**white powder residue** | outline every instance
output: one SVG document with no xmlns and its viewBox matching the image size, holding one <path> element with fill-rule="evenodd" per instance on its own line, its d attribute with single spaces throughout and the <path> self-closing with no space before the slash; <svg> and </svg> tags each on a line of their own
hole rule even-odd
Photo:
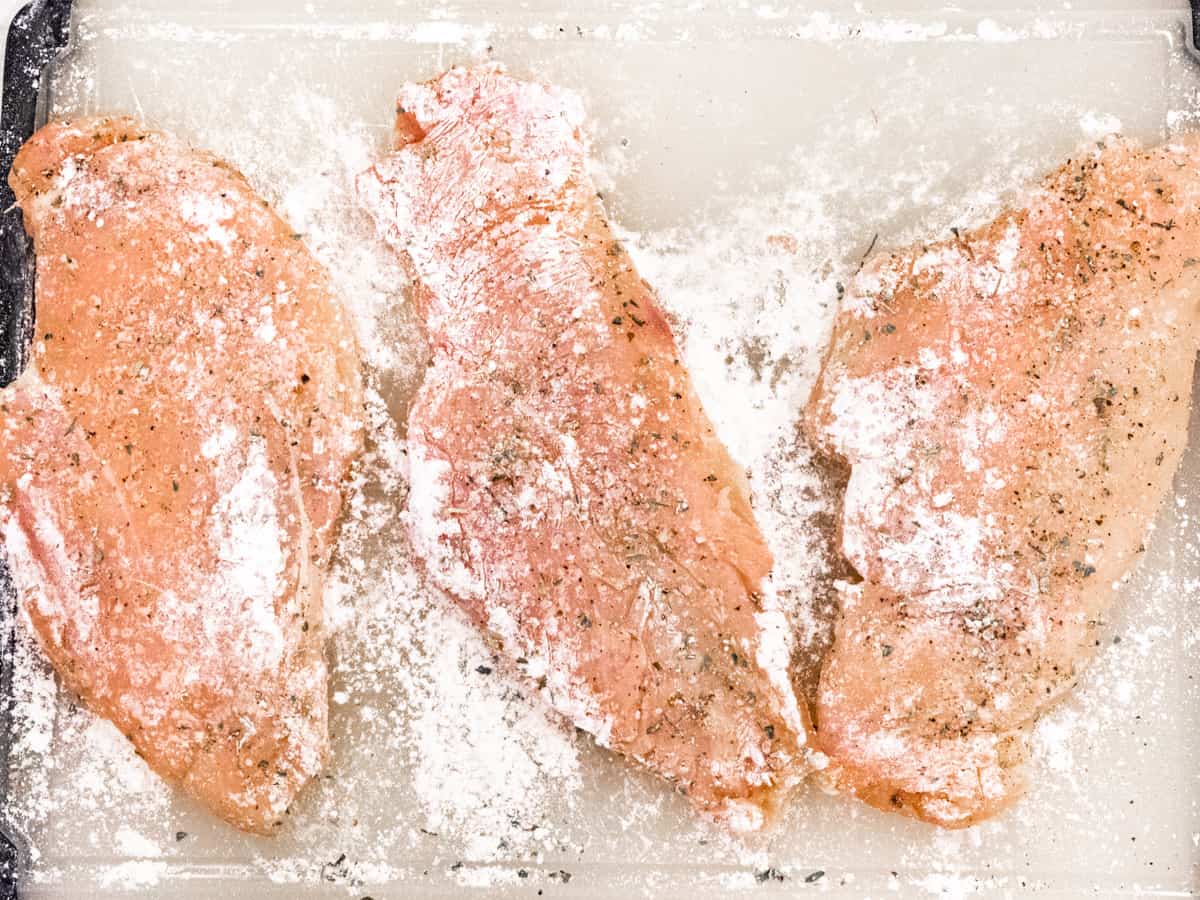
<svg viewBox="0 0 1200 900">
<path fill-rule="evenodd" d="M 778 608 L 777 599 L 767 590 L 764 611 L 754 616 L 760 630 L 756 661 L 785 702 L 782 712 L 785 721 L 799 736 L 806 737 L 806 731 L 801 720 L 800 712 L 790 678 L 790 664 L 794 646 L 791 624 Z"/>
<path fill-rule="evenodd" d="M 275 604 L 288 553 L 283 543 L 285 535 L 279 520 L 278 499 L 279 485 L 267 459 L 265 441 L 253 438 L 248 445 L 244 462 L 234 476 L 235 480 L 213 505 L 210 521 L 210 534 L 216 548 L 219 566 L 205 595 L 217 603 L 204 618 L 204 625 L 211 638 L 226 637 L 234 647 L 240 648 L 239 661 L 252 665 L 255 671 L 267 671 L 278 663 L 285 651 L 283 630 L 276 612 Z M 228 465 L 221 465 L 220 471 L 228 471 Z"/>
<path fill-rule="evenodd" d="M 1087 111 L 1079 119 L 1079 127 L 1086 136 L 1095 140 L 1101 140 L 1107 137 L 1122 133 L 1122 121 L 1113 114 L 1094 111 Z"/>
<path fill-rule="evenodd" d="M 481 577 L 469 569 L 462 560 L 444 541 L 448 538 L 458 538 L 462 533 L 455 516 L 445 514 L 449 489 L 447 478 L 450 472 L 450 465 L 443 460 L 430 457 L 417 445 L 409 454 L 409 477 L 421 480 L 424 488 L 411 494 L 406 518 L 412 523 L 411 536 L 416 550 L 421 557 L 429 561 L 431 570 L 438 573 L 440 587 L 454 595 L 469 600 L 482 600 L 485 595 L 485 586 Z M 498 609 L 492 609 L 493 616 L 503 611 Z"/>
<path fill-rule="evenodd" d="M 232 424 L 222 423 L 218 429 L 210 434 L 203 442 L 200 447 L 201 456 L 208 460 L 216 459 L 231 449 L 238 435 L 238 431 Z"/>
<path fill-rule="evenodd" d="M 800 24 L 792 26 L 789 30 L 789 36 L 801 40 L 826 43 L 852 38 L 858 40 L 887 43 L 902 43 L 919 42 L 945 37 L 950 29 L 945 21 L 928 22 L 890 18 L 872 19 L 863 22 L 840 19 L 830 13 L 822 11 L 812 13 Z"/>
<path fill-rule="evenodd" d="M 87 889 L 164 893 L 183 872 L 239 872 L 247 883 L 334 890 L 355 897 L 498 890 L 552 896 L 615 890 L 621 896 L 723 893 L 959 896 L 1036 887 L 1049 862 L 1079 857 L 1094 869 L 1098 896 L 1114 883 L 1178 884 L 1194 861 L 1196 828 L 1164 831 L 1195 815 L 1194 801 L 1173 779 L 1197 697 L 1179 675 L 1200 646 L 1193 601 L 1200 585 L 1175 576 L 1200 565 L 1185 508 L 1154 540 L 1166 549 L 1143 567 L 1173 574 L 1158 580 L 1136 576 L 1126 588 L 1136 599 L 1107 622 L 1101 656 L 1077 695 L 1046 718 L 1035 735 L 1031 796 L 1009 816 L 948 836 L 808 787 L 798 788 L 773 835 L 735 840 L 693 817 L 685 800 L 575 732 L 420 571 L 403 514 L 410 477 L 433 475 L 407 456 L 403 423 L 428 356 L 397 260 L 353 201 L 353 179 L 382 148 L 400 79 L 429 76 L 495 42 L 496 56 L 597 94 L 589 110 L 599 125 L 607 83 L 589 68 L 585 35 L 659 56 L 658 37 L 684 35 L 660 60 L 671 79 L 707 46 L 653 5 L 601 30 L 569 16 L 511 29 L 419 14 L 414 22 L 301 22 L 289 31 L 216 26 L 210 16 L 155 24 L 145 11 L 85 12 L 79 43 L 50 95 L 62 114 L 120 103 L 119 83 L 135 84 L 151 119 L 230 159 L 276 207 L 322 262 L 349 309 L 371 381 L 370 448 L 358 469 L 325 601 L 330 641 L 333 752 L 324 776 L 302 794 L 281 834 L 269 841 L 241 837 L 173 794 L 111 724 L 97 720 L 60 692 L 27 627 L 18 632 L 14 740 L 3 820 L 30 846 L 31 882 L 65 892 L 83 859 L 107 860 Z M 596 157 L 612 178 L 599 180 L 641 274 L 656 288 L 673 321 L 686 364 L 720 437 L 750 470 L 757 517 L 776 557 L 773 586 L 793 633 L 768 615 L 758 662 L 777 676 L 791 637 L 793 675 L 808 685 L 828 639 L 837 570 L 828 553 L 837 476 L 815 459 L 798 431 L 799 415 L 819 368 L 839 294 L 864 257 L 994 215 L 1004 197 L 1080 139 L 1121 128 L 1130 117 L 1071 101 L 1054 110 L 1070 140 L 1038 143 L 1049 125 L 987 95 L 952 101 L 935 122 L 911 98 L 942 88 L 956 53 L 1019 49 L 1027 38 L 1075 40 L 1090 27 L 1071 15 L 992 20 L 954 10 L 907 17 L 803 11 L 775 3 L 758 7 L 758 18 L 820 72 L 879 61 L 887 78 L 826 108 L 808 100 L 816 85 L 796 79 L 797 105 L 767 114 L 773 122 L 819 110 L 812 131 L 761 157 L 757 135 L 736 134 L 740 155 L 712 196 L 665 197 L 685 225 L 651 227 L 620 205 L 644 191 L 652 203 L 663 158 L 690 167 L 698 146 L 721 130 L 700 78 L 649 85 L 684 120 L 695 112 L 703 130 L 674 134 L 668 117 L 599 145 Z M 200 440 L 203 459 L 235 458 L 226 507 L 243 525 L 224 530 L 233 581 L 261 588 L 281 564 L 280 517 L 253 455 L 236 459 L 233 431 L 214 421 Z M 248 79 L 231 67 L 238 99 L 214 87 L 184 103 L 155 101 L 146 85 L 211 67 L 215 47 L 246 67 L 276 39 L 308 45 L 296 62 Z M 187 209 L 199 237 L 225 246 L 228 222 L 218 204 Z M 660 113 L 631 92 L 605 114 L 634 125 Z M 90 179 L 74 177 L 64 185 L 66 203 L 108 204 Z M 942 120 L 961 121 L 973 139 L 948 142 Z M 1182 102 L 1167 124 L 1196 120 Z M 663 156 L 638 154 L 662 133 Z M 768 100 L 751 92 L 740 106 L 752 111 Z M 370 74 L 347 80 L 353 58 Z M 991 440 L 983 420 L 970 426 L 982 441 Z M 310 49 L 324 35 L 338 52 Z M 1014 874 L 988 878 L 1001 860 Z M 743 36 L 728 29 L 731 58 Z M 1157 827 L 1153 843 L 1132 828 Z M 271 340 L 266 316 L 252 325 Z M 1194 494 L 1195 471 L 1180 482 Z"/>
<path fill-rule="evenodd" d="M 236 236 L 233 229 L 224 224 L 232 219 L 234 212 L 233 208 L 229 203 L 205 194 L 195 194 L 185 193 L 180 198 L 180 212 L 184 221 L 196 227 L 195 237 L 220 245 L 227 254 L 231 251 L 233 241 Z"/>
<path fill-rule="evenodd" d="M 438 19 L 431 19 L 423 22 L 407 23 L 385 20 L 360 23 L 331 24 L 317 20 L 289 26 L 281 25 L 279 30 L 310 38 L 324 38 L 338 41 L 393 42 L 433 45 L 466 45 L 473 49 L 483 49 L 495 29 L 489 24 L 470 24 Z M 200 47 L 209 46 L 227 47 L 244 42 L 247 36 L 234 30 L 164 21 L 153 17 L 126 14 L 124 24 L 96 28 L 89 15 L 81 17 L 80 29 L 82 40 L 92 40 L 99 36 L 112 41 L 159 41 Z"/>
<path fill-rule="evenodd" d="M 480 34 L 478 30 L 458 22 L 444 21 L 429 21 L 412 26 L 405 35 L 405 39 L 420 43 L 445 44 L 460 44 L 465 43 L 471 38 L 486 37 L 486 34 Z"/>
<path fill-rule="evenodd" d="M 98 886 L 106 890 L 111 889 L 136 890 L 157 886 L 162 882 L 168 871 L 168 863 L 151 860 L 134 860 L 110 866 L 100 876 Z"/>
<path fill-rule="evenodd" d="M 698 232 L 661 235 L 622 234 L 641 274 L 655 287 L 665 307 L 682 326 L 679 336 L 695 387 L 733 456 L 749 468 L 773 446 L 781 430 L 793 425 L 816 376 L 836 305 L 835 277 L 827 268 L 833 249 L 826 240 L 810 243 L 777 232 L 780 224 L 800 220 L 816 224 L 824 218 L 819 200 L 797 191 L 796 205 L 774 221 L 746 210 L 737 221 L 717 223 Z"/>
<path fill-rule="evenodd" d="M 787 32 L 789 37 L 818 43 L 855 42 L 859 41 L 889 45 L 944 41 L 948 43 L 976 42 L 1008 44 L 1032 38 L 1043 40 L 1076 37 L 1084 30 L 1081 23 L 1048 17 L 1022 17 L 1019 25 L 1003 24 L 990 17 L 974 20 L 969 16 L 962 16 L 953 22 L 942 19 L 905 19 L 876 14 L 866 19 L 840 16 L 820 10 L 804 16 L 798 24 L 790 25 Z M 760 11 L 760 17 L 786 20 L 784 16 L 775 14 L 763 15 Z"/>
<path fill-rule="evenodd" d="M 55 858 L 63 841 L 82 841 L 94 855 L 121 854 L 132 845 L 124 832 L 135 833 L 129 822 L 144 823 L 144 828 L 154 828 L 166 818 L 172 793 L 135 752 L 127 739 L 109 722 L 84 711 L 58 687 L 27 622 L 19 620 L 16 641 L 14 707 L 15 732 L 9 771 L 9 798 L 4 809 L 5 820 L 16 825 L 13 832 L 28 844 L 32 859 Z"/>
<path fill-rule="evenodd" d="M 942 872 L 944 873 L 932 873 L 922 878 L 912 881 L 913 885 L 931 895 L 949 900 L 955 900 L 980 893 L 988 886 L 976 876 Z"/>
<path fill-rule="evenodd" d="M 427 830 L 463 833 L 467 840 L 464 857 L 471 860 L 495 859 L 501 837 L 511 830 L 511 814 L 539 805 L 539 793 L 553 782 L 559 801 L 569 805 L 581 782 L 574 735 L 568 735 L 561 719 L 534 696 L 515 690 L 505 677 L 488 677 L 478 670 L 497 665 L 473 628 L 454 615 L 432 616 L 420 638 L 429 656 L 421 661 L 423 671 L 445 673 L 435 680 L 412 683 L 420 690 L 412 718 L 414 783 L 424 809 Z M 469 724 L 446 710 L 471 712 Z"/>
<path fill-rule="evenodd" d="M 988 17 L 980 20 L 976 28 L 976 35 L 983 41 L 1008 43 L 1020 40 L 1023 33 L 1013 28 L 1003 26 Z"/>
<path fill-rule="evenodd" d="M 1074 759 L 1069 748 L 1069 739 L 1079 726 L 1078 715 L 1068 707 L 1047 717 L 1039 724 L 1034 737 L 1034 752 L 1043 760 L 1045 765 L 1060 777 L 1072 777 Z"/>
<path fill-rule="evenodd" d="M 381 487 L 402 483 L 407 463 L 394 427 L 376 394 L 372 400 L 373 435 L 384 452 L 373 452 L 343 531 L 341 560 L 334 574 L 335 593 L 354 608 L 336 639 L 339 650 L 370 662 L 341 671 L 338 711 L 361 719 L 363 726 L 351 726 L 362 741 L 369 733 L 377 744 L 357 744 L 347 752 L 374 755 L 383 745 L 403 759 L 420 814 L 405 824 L 417 834 L 433 834 L 455 848 L 460 859 L 478 862 L 498 860 L 520 847 L 553 846 L 553 829 L 540 821 L 552 811 L 560 814 L 571 808 L 581 777 L 575 732 L 538 697 L 534 685 L 517 679 L 448 597 L 427 585 L 417 570 L 406 537 L 405 520 L 395 514 L 395 497 Z M 371 772 L 363 772 L 362 789 L 369 792 Z"/>
<path fill-rule="evenodd" d="M 117 853 L 125 856 L 142 857 L 158 857 L 162 855 L 162 851 L 159 845 L 145 836 L 127 826 L 121 826 L 114 835 L 114 841 Z"/>
<path fill-rule="evenodd" d="M 763 205 L 741 204 L 732 215 L 689 229 L 656 234 L 621 233 L 640 273 L 654 288 L 676 326 L 676 335 L 698 394 L 732 456 L 748 468 L 757 518 L 777 563 L 772 574 L 773 590 L 789 620 L 804 681 L 815 676 L 819 655 L 828 644 L 833 600 L 827 518 L 833 510 L 833 483 L 824 464 L 814 458 L 798 428 L 798 419 L 820 369 L 849 255 L 860 251 L 859 238 L 839 208 L 837 198 L 855 186 L 820 163 L 825 157 L 819 152 L 792 159 L 790 188 Z"/>
</svg>

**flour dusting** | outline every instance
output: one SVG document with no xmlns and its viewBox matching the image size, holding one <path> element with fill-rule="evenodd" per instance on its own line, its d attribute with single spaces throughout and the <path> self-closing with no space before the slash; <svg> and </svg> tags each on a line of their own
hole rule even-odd
<svg viewBox="0 0 1200 900">
<path fill-rule="evenodd" d="M 1083 144 L 1123 128 L 1154 138 L 1162 123 L 1132 91 L 1150 63 L 1104 50 L 1108 76 L 1086 65 L 1098 29 L 1068 12 L 1024 21 L 946 10 L 935 16 L 812 12 L 785 3 L 753 4 L 743 19 L 712 8 L 685 15 L 627 9 L 601 24 L 567 14 L 513 27 L 448 8 L 404 24 L 360 20 L 321 24 L 322 2 L 287 28 L 226 25 L 202 12 L 157 25 L 135 10 L 127 20 L 81 2 L 78 48 L 52 80 L 52 115 L 130 109 L 233 162 L 324 262 L 351 317 L 369 379 L 370 447 L 356 469 L 326 596 L 333 757 L 272 841 L 241 837 L 167 789 L 114 727 L 81 710 L 58 686 L 27 627 L 18 623 L 15 718 L 3 823 L 27 848 L 29 883 L 66 897 L 76 885 L 159 896 L 186 877 L 232 894 L 251 885 L 374 898 L 427 891 L 563 896 L 575 891 L 649 897 L 670 895 L 979 896 L 1031 888 L 1071 891 L 1081 882 L 1060 863 L 1078 857 L 1093 889 L 1188 887 L 1200 836 L 1200 812 L 1181 773 L 1194 770 L 1195 694 L 1182 677 L 1200 642 L 1194 609 L 1200 558 L 1188 503 L 1200 484 L 1191 456 L 1175 483 L 1181 503 L 1168 512 L 1102 634 L 1103 648 L 1073 697 L 1046 716 L 1033 738 L 1032 793 L 1010 814 L 963 832 L 939 833 L 807 786 L 796 791 L 775 832 L 737 840 L 693 816 L 684 800 L 618 760 L 548 707 L 529 671 L 521 674 L 428 579 L 410 547 L 407 496 L 413 469 L 405 434 L 408 406 L 430 357 L 399 263 L 353 198 L 353 180 L 385 147 L 400 83 L 491 52 L 521 74 L 537 74 L 583 93 L 600 185 L 613 227 L 668 313 L 697 391 L 721 439 L 750 474 L 755 514 L 776 559 L 771 583 L 791 632 L 783 641 L 776 616 L 765 619 L 767 668 L 777 672 L 791 642 L 791 675 L 810 699 L 836 611 L 835 582 L 848 574 L 831 547 L 842 474 L 814 455 L 798 429 L 845 286 L 870 256 L 991 219 L 1014 192 Z M 235 451 L 248 474 L 226 486 L 255 553 L 238 548 L 238 529 L 223 530 L 236 578 L 269 580 L 287 549 L 273 541 L 271 499 L 282 487 L 261 479 L 251 448 L 233 448 L 215 416 L 201 449 L 210 460 Z M 222 246 L 227 237 L 220 207 L 187 209 L 204 239 Z M 1181 87 L 1166 115 L 1170 127 L 1195 122 L 1195 97 Z M 927 536 L 950 528 L 937 497 L 924 514 Z M 758 67 L 770 70 L 755 89 L 724 89 Z M 664 189 L 695 168 L 700 188 L 677 195 Z M 250 326 L 269 341 L 273 321 L 261 310 Z M 221 90 L 212 59 L 219 53 L 231 86 Z M 103 202 L 75 184 L 69 202 Z M 1130 34 L 1158 33 L 1130 19 Z"/>
</svg>

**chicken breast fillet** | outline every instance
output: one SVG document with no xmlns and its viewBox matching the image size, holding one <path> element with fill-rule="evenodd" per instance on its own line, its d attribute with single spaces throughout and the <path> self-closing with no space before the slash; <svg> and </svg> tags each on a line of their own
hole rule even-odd
<svg viewBox="0 0 1200 900">
<path fill-rule="evenodd" d="M 585 166 L 581 103 L 570 93 L 509 77 L 496 67 L 451 70 L 431 83 L 405 86 L 398 104 L 397 149 L 362 178 L 360 188 L 382 231 L 409 264 L 434 356 L 409 418 L 411 537 L 430 574 L 541 688 L 554 707 L 606 746 L 643 764 L 687 794 L 694 806 L 739 828 L 754 828 L 805 771 L 805 718 L 787 678 L 789 635 L 766 580 L 773 561 L 751 511 L 746 479 L 715 435 L 698 401 L 658 302 L 610 231 Z"/>
<path fill-rule="evenodd" d="M 872 260 L 848 287 L 827 361 L 807 411 L 807 430 L 815 442 L 850 465 L 841 534 L 842 550 L 863 581 L 845 586 L 834 646 L 822 670 L 817 717 L 820 747 L 833 757 L 841 783 L 868 802 L 954 828 L 996 813 L 1018 793 L 1025 738 L 1038 716 L 1075 685 L 1119 582 L 1133 567 L 1185 446 L 1200 305 L 1200 148 L 1190 140 L 1146 151 L 1117 140 L 1069 162 L 1046 179 L 1025 203 L 983 227 Z"/>
<path fill-rule="evenodd" d="M 9 177 L 35 245 L 37 313 L 33 365 L 0 396 L 0 482 L 3 486 L 3 535 L 15 584 L 42 645 L 66 686 L 121 730 L 154 770 L 239 828 L 267 834 L 279 824 L 299 789 L 319 771 L 327 751 L 327 667 L 323 656 L 322 587 L 344 477 L 361 441 L 360 386 L 355 342 L 323 271 L 293 232 L 228 164 L 124 117 L 48 124 L 22 148 Z"/>
</svg>

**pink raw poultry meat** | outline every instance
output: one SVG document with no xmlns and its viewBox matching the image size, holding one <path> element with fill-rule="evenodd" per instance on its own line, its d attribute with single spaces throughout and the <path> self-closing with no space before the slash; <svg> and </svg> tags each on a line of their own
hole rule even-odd
<svg viewBox="0 0 1200 900">
<path fill-rule="evenodd" d="M 323 655 L 322 586 L 345 476 L 361 440 L 360 390 L 356 346 L 324 273 L 289 226 L 226 163 L 124 117 L 53 123 L 35 134 L 18 155 L 10 178 L 37 253 L 37 321 L 33 364 L 0 398 L 0 479 L 4 493 L 2 528 L 15 583 L 42 645 L 67 686 L 126 734 L 153 769 L 242 829 L 266 833 L 278 826 L 299 789 L 319 772 L 328 749 L 326 664 Z"/>
<path fill-rule="evenodd" d="M 1200 148 L 1195 138 L 1147 151 L 1120 141 L 1071 161 L 1048 177 L 1025 203 L 977 229 L 875 259 L 849 284 L 825 367 L 808 409 L 809 435 L 851 466 L 842 525 L 842 548 L 863 581 L 846 587 L 834 647 L 824 666 L 817 712 L 820 746 L 833 757 L 840 782 L 870 803 L 948 826 L 964 826 L 994 813 L 1017 796 L 1027 733 L 1039 716 L 1073 687 L 1095 644 L 1116 584 L 1135 564 L 1186 443 L 1200 301 Z"/>
<path fill-rule="evenodd" d="M 788 682 L 788 631 L 769 591 L 770 553 L 755 523 L 744 475 L 725 450 L 700 406 L 658 303 L 607 226 L 594 188 L 586 174 L 581 105 L 573 95 L 485 68 L 451 70 L 429 84 L 406 86 L 398 104 L 397 149 L 362 178 L 361 189 L 386 238 L 402 253 L 416 279 L 415 297 L 432 345 L 433 359 L 409 419 L 411 537 L 434 580 L 495 638 L 558 710 L 607 745 L 672 782 L 698 808 L 743 828 L 754 828 L 807 769 L 805 717 Z"/>
</svg>

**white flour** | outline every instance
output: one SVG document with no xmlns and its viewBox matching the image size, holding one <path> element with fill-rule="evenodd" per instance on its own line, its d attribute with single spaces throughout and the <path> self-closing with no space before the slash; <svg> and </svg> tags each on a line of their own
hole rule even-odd
<svg viewBox="0 0 1200 900">
<path fill-rule="evenodd" d="M 348 896 L 399 896 L 427 885 L 553 894 L 566 887 L 647 896 L 676 891 L 686 869 L 698 896 L 808 888 L 887 896 L 889 891 L 952 896 L 1029 883 L 1078 851 L 1109 885 L 1137 865 L 1145 884 L 1180 884 L 1179 869 L 1160 873 L 1170 829 L 1190 840 L 1200 825 L 1181 777 L 1163 782 L 1162 773 L 1189 771 L 1187 720 L 1159 704 L 1181 701 L 1157 660 L 1196 650 L 1194 622 L 1180 622 L 1176 598 L 1197 591 L 1177 573 L 1197 562 L 1186 507 L 1158 538 L 1147 568 L 1163 574 L 1134 580 L 1140 601 L 1119 613 L 1108 645 L 1074 699 L 1050 716 L 1038 732 L 1033 795 L 1015 814 L 960 834 L 940 835 L 809 788 L 797 793 L 776 835 L 737 844 L 694 820 L 681 800 L 598 750 L 547 710 L 444 597 L 424 584 L 399 517 L 408 482 L 402 423 L 426 353 L 396 260 L 349 198 L 351 181 L 381 146 L 394 90 L 370 87 L 406 71 L 436 73 L 444 49 L 426 43 L 415 60 L 393 61 L 391 41 L 454 41 L 464 54 L 491 39 L 492 29 L 446 20 L 400 30 L 362 26 L 356 35 L 381 47 L 353 88 L 305 83 L 335 69 L 343 82 L 351 43 L 292 62 L 304 77 L 277 65 L 239 98 L 193 96 L 196 72 L 212 72 L 214 53 L 242 46 L 239 66 L 261 49 L 252 30 L 224 33 L 210 21 L 141 31 L 109 20 L 55 85 L 58 112 L 145 107 L 147 118 L 223 155 L 241 168 L 327 265 L 352 316 L 371 379 L 372 447 L 359 468 L 327 601 L 331 638 L 333 761 L 274 843 L 241 838 L 174 796 L 141 762 L 117 732 L 62 698 L 27 634 L 19 641 L 16 729 L 6 818 L 29 844 L 34 882 L 159 891 L 202 866 L 224 865 L 249 881 L 344 888 Z M 685 165 L 694 140 L 712 138 L 716 125 L 649 148 L 649 109 L 621 108 L 609 119 L 635 136 L 606 132 L 595 153 L 611 180 L 605 200 L 641 273 L 656 289 L 672 318 L 699 393 L 722 438 L 751 473 L 757 515 L 776 557 L 775 584 L 803 647 L 797 670 L 806 679 L 829 634 L 832 575 L 826 559 L 831 483 L 797 435 L 798 416 L 820 363 L 839 289 L 869 247 L 881 250 L 994 214 L 1003 196 L 1078 143 L 1130 118 L 1128 111 L 1065 106 L 1046 114 L 1070 132 L 1063 142 L 996 147 L 1024 132 L 1023 111 L 997 101 L 985 119 L 999 130 L 971 147 L 940 140 L 936 122 L 907 129 L 903 99 L 931 85 L 914 54 L 949 36 L 974 52 L 1019 44 L 1040 28 L 1047 38 L 1071 35 L 1070 21 L 1016 29 L 1010 23 L 886 20 L 863 36 L 872 53 L 893 52 L 885 78 L 892 103 L 834 103 L 807 142 L 727 171 L 732 189 L 662 201 L 687 208 L 668 226 L 644 227 L 627 172 L 654 186 L 663 159 Z M 757 14 L 790 38 L 797 55 L 844 47 L 858 17 L 805 15 L 762 5 Z M 649 18 L 599 34 L 606 47 L 684 31 Z M 533 41 L 581 41 L 566 20 L 524 31 Z M 579 83 L 595 77 L 567 51 L 548 73 Z M 1127 823 L 1159 820 L 1164 823 L 1152 853 Z M 604 87 L 587 98 L 595 127 L 603 128 Z M 135 40 L 141 52 L 127 63 L 102 56 Z M 691 109 L 681 81 L 678 117 L 711 115 Z M 875 177 L 863 159 L 898 158 Z M 956 112 L 974 124 L 984 121 L 965 100 Z M 807 94 L 787 98 L 800 116 Z M 1156 718 L 1154 739 L 1138 717 Z M 1136 791 L 1156 784 L 1159 801 Z"/>
</svg>

